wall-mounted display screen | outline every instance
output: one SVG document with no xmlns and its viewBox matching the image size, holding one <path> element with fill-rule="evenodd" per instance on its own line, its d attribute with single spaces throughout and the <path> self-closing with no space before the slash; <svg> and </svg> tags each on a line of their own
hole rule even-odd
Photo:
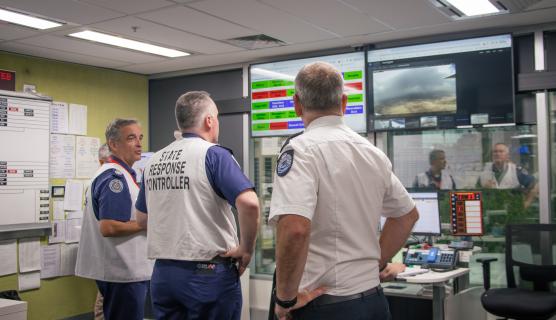
<svg viewBox="0 0 556 320">
<path fill-rule="evenodd" d="M 270 63 L 251 65 L 250 70 L 251 105 L 251 129 L 252 137 L 291 135 L 304 129 L 303 121 L 295 114 L 293 102 L 295 76 L 304 65 L 318 61 L 322 61 L 330 63 L 342 73 L 344 80 L 344 91 L 348 97 L 348 101 L 344 119 L 345 123 L 354 130 L 361 133 L 366 132 L 367 117 L 365 91 L 365 59 L 364 52 L 350 53 L 276 62 Z"/>
<path fill-rule="evenodd" d="M 452 128 L 456 127 L 514 123 L 514 98 L 512 64 L 512 43 L 511 34 L 486 37 L 374 50 L 368 51 L 368 63 L 367 74 L 369 81 L 368 92 L 370 119 L 369 130 L 386 130 L 432 128 Z"/>
</svg>

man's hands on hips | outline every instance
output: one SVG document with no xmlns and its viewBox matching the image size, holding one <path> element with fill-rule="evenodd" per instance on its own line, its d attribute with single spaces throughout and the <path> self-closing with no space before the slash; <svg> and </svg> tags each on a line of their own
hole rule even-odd
<svg viewBox="0 0 556 320">
<path fill-rule="evenodd" d="M 243 274 L 250 262 L 252 254 L 252 250 L 248 251 L 241 247 L 242 246 L 238 246 L 229 250 L 225 253 L 220 255 L 220 256 L 225 257 L 229 257 L 234 259 L 238 261 L 238 269 L 240 277 Z"/>
<path fill-rule="evenodd" d="M 323 286 L 318 288 L 311 291 L 305 290 L 298 293 L 297 298 L 297 303 L 291 308 L 287 309 L 283 308 L 278 305 L 275 305 L 275 318 L 280 320 L 291 319 L 292 318 L 289 312 L 303 307 L 313 300 L 326 292 L 326 290 Z"/>
</svg>

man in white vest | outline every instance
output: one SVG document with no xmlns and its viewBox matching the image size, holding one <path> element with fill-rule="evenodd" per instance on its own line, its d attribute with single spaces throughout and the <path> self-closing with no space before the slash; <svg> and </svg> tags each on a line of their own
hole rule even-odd
<svg viewBox="0 0 556 320">
<path fill-rule="evenodd" d="M 87 190 L 80 244 L 77 256 L 76 275 L 82 277 L 96 280 L 98 288 L 104 298 L 103 307 L 105 319 L 143 319 L 145 301 L 154 262 L 147 259 L 146 229 L 135 221 L 134 206 L 139 191 L 132 166 L 141 156 L 141 141 L 143 137 L 139 123 L 132 119 L 115 119 L 108 126 L 105 133 L 111 156 L 97 171 L 92 180 L 91 187 Z"/>
<path fill-rule="evenodd" d="M 480 185 L 485 188 L 508 189 L 512 189 L 522 187 L 530 190 L 535 184 L 535 178 L 527 173 L 527 171 L 523 168 L 510 161 L 509 153 L 509 149 L 507 145 L 503 143 L 496 143 L 492 150 L 492 162 L 487 162 L 484 167 L 483 171 L 480 176 Z"/>
<path fill-rule="evenodd" d="M 452 175 L 445 170 L 447 162 L 444 150 L 434 149 L 429 154 L 429 159 L 430 167 L 427 171 L 416 176 L 413 187 L 418 188 L 428 188 L 436 190 L 445 190 L 456 189 L 456 185 Z"/>
<path fill-rule="evenodd" d="M 534 177 L 528 174 L 527 170 L 520 166 L 518 166 L 510 160 L 510 151 L 508 146 L 503 143 L 496 143 L 492 150 L 492 162 L 487 162 L 479 178 L 479 185 L 484 188 L 503 189 L 515 189 L 520 188 L 525 191 L 525 197 L 523 203 L 524 208 L 528 208 L 536 198 L 538 191 L 538 186 Z"/>
<path fill-rule="evenodd" d="M 180 96 L 176 103 L 175 112 L 177 123 L 184 139 L 175 141 L 152 156 L 145 168 L 139 196 L 136 204 L 138 223 L 144 226 L 148 225 L 148 257 L 156 260 L 151 282 L 151 293 L 156 319 L 192 319 L 217 320 L 240 319 L 242 300 L 239 278 L 249 263 L 254 249 L 259 220 L 259 203 L 252 184 L 243 173 L 230 151 L 217 144 L 219 132 L 218 111 L 215 104 L 206 92 L 194 91 Z M 237 208 L 240 234 L 238 239 L 236 223 L 231 206 Z"/>
</svg>

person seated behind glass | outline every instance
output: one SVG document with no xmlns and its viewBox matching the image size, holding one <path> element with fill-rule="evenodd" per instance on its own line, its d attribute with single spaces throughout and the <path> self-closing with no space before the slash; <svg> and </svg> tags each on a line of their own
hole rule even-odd
<svg viewBox="0 0 556 320">
<path fill-rule="evenodd" d="M 413 187 L 418 188 L 430 188 L 438 190 L 442 189 L 443 190 L 456 189 L 456 185 L 452 176 L 445 170 L 447 163 L 444 150 L 434 149 L 429 154 L 430 169 L 425 172 L 417 175 L 414 182 Z"/>
<path fill-rule="evenodd" d="M 484 188 L 499 189 L 515 189 L 522 188 L 528 191 L 527 192 L 524 201 L 524 207 L 528 208 L 535 198 L 538 191 L 536 180 L 533 176 L 528 174 L 527 170 L 522 167 L 517 165 L 510 160 L 509 153 L 509 147 L 503 143 L 496 143 L 492 151 L 492 162 L 487 162 L 479 178 L 479 185 Z"/>
</svg>

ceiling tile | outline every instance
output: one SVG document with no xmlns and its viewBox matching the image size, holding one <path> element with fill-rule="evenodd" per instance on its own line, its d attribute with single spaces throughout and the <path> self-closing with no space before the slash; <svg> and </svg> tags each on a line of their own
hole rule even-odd
<svg viewBox="0 0 556 320">
<path fill-rule="evenodd" d="M 527 8 L 527 10 L 536 10 L 544 8 L 556 7 L 556 0 L 543 0 Z"/>
<path fill-rule="evenodd" d="M 391 27 L 395 29 L 411 28 L 437 24 L 453 21 L 441 13 L 427 0 L 414 1 L 400 0 L 374 1 L 364 0 L 339 0 L 373 17 Z"/>
<path fill-rule="evenodd" d="M 126 17 L 108 21 L 90 26 L 100 31 L 104 31 L 130 37 L 134 39 L 143 40 L 155 44 L 167 45 L 173 48 L 182 49 L 191 52 L 209 54 L 237 51 L 243 50 L 243 49 L 217 41 L 205 38 L 158 24 L 133 17 Z M 135 32 L 131 27 L 138 27 Z"/>
<path fill-rule="evenodd" d="M 375 33 L 391 30 L 390 28 L 372 18 L 353 7 L 344 4 L 335 0 L 319 0 L 319 10 L 315 10 L 315 1 L 309 0 L 282 0 L 278 2 L 271 0 L 261 0 L 265 3 L 278 9 L 281 9 L 289 13 L 341 36 L 357 35 Z"/>
<path fill-rule="evenodd" d="M 206 0 L 199 2 L 195 2 L 187 5 L 221 18 L 239 23 L 244 26 L 273 37 L 288 43 L 294 43 L 316 41 L 333 38 L 337 36 L 289 14 L 283 11 L 253 0 Z"/>
<path fill-rule="evenodd" d="M 162 0 L 116 0 L 118 1 L 110 0 L 79 0 L 79 1 L 102 7 L 124 13 L 129 14 L 134 14 L 138 13 L 157 9 L 162 8 L 168 6 L 175 5 L 175 3 L 170 1 Z"/>
<path fill-rule="evenodd" d="M 0 39 L 5 40 L 10 40 L 28 37 L 39 34 L 39 31 L 33 29 L 15 25 L 3 22 L 0 22 Z"/>
<path fill-rule="evenodd" d="M 88 4 L 69 0 L 44 0 L 40 1 L 32 0 L 0 0 L 0 6 L 4 7 L 8 7 L 21 10 L 30 13 L 38 14 L 43 16 L 79 24 L 87 24 L 101 21 L 121 16 L 122 14 L 111 10 Z"/>
<path fill-rule="evenodd" d="M 5 43 L 0 43 L 0 50 L 17 53 L 46 58 L 57 60 L 77 63 L 109 68 L 118 68 L 128 64 L 128 63 L 120 61 L 116 61 L 108 59 L 104 59 L 92 56 L 80 54 L 76 54 L 52 49 L 13 42 L 9 42 Z"/>
<path fill-rule="evenodd" d="M 94 43 L 89 41 L 76 39 L 60 35 L 45 35 L 41 36 L 29 38 L 17 41 L 18 43 L 22 43 L 53 49 L 60 50 L 77 54 L 91 55 L 96 57 L 123 61 L 131 63 L 143 63 L 164 60 L 164 58 L 149 54 L 145 54 L 127 50 L 115 48 L 104 45 Z"/>
<path fill-rule="evenodd" d="M 255 31 L 227 21 L 223 20 L 193 9 L 181 6 L 168 8 L 138 15 L 142 18 L 165 25 L 207 37 L 220 40 L 257 34 Z"/>
<path fill-rule="evenodd" d="M 338 48 L 339 46 L 346 45 L 346 38 L 335 38 L 333 39 L 317 42 L 306 43 L 241 52 L 237 52 L 226 54 L 213 55 L 209 56 L 205 55 L 194 56 L 189 59 L 176 59 L 169 61 L 156 62 L 150 63 L 129 65 L 122 68 L 121 70 L 147 74 L 153 74 L 170 72 L 178 70 L 184 70 L 199 69 L 230 65 L 236 65 L 245 63 L 249 64 L 261 62 L 278 61 L 292 58 L 291 54 L 300 54 L 300 53 L 333 48 Z M 207 71 L 198 71 L 200 73 Z"/>
<path fill-rule="evenodd" d="M 207 56 L 209 55 L 203 55 L 188 57 L 188 59 L 182 58 L 173 59 L 172 61 L 154 62 L 153 63 L 137 64 L 125 66 L 122 70 L 133 72 L 148 74 L 153 74 L 188 69 L 202 68 L 206 67 L 230 64 L 256 54 L 257 51 L 248 51 L 244 52 L 215 55 Z M 219 61 L 219 63 L 215 63 L 215 59 Z"/>
</svg>

